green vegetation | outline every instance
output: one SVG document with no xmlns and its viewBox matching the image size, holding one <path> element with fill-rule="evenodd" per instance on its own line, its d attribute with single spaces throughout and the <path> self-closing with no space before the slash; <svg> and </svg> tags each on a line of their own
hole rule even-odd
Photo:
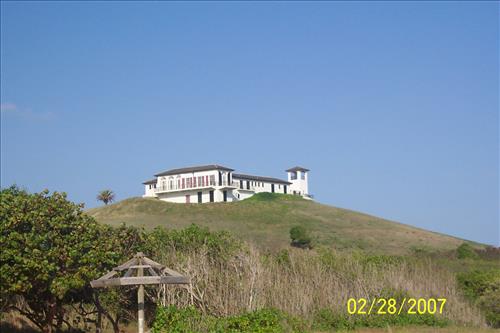
<svg viewBox="0 0 500 333">
<path fill-rule="evenodd" d="M 500 253 L 497 249 L 471 250 L 478 255 L 458 258 L 461 241 L 450 238 L 458 244 L 447 251 L 420 251 L 418 255 L 390 254 L 389 248 L 369 254 L 359 248 L 340 250 L 320 244 L 308 252 L 288 246 L 274 252 L 237 238 L 227 231 L 187 223 L 184 228 L 168 229 L 162 226 L 148 229 L 120 224 L 115 227 L 99 223 L 83 212 L 81 206 L 69 202 L 64 194 L 44 192 L 32 195 L 13 186 L 1 191 L 0 230 L 2 251 L 0 272 L 2 317 L 9 320 L 9 326 L 29 318 L 33 328 L 46 332 L 92 331 L 102 329 L 118 333 L 127 325 L 136 321 L 136 290 L 131 287 L 96 290 L 90 289 L 89 282 L 141 251 L 153 259 L 190 277 L 194 287 L 187 289 L 168 285 L 162 297 L 154 286 L 147 286 L 145 308 L 148 327 L 153 327 L 155 332 L 295 332 L 332 331 L 365 327 L 467 325 L 473 327 L 498 326 L 499 302 Z M 308 211 L 311 225 L 318 227 L 316 220 L 331 210 L 349 215 L 349 223 L 360 226 L 366 224 L 373 233 L 385 223 L 398 229 L 408 227 L 381 220 L 374 223 L 373 217 L 323 206 L 290 196 L 271 195 L 268 200 L 261 197 L 235 204 L 193 205 L 171 205 L 152 200 L 133 200 L 124 206 L 120 203 L 107 207 L 125 217 L 130 204 L 137 206 L 131 211 L 147 214 L 162 208 L 169 217 L 183 215 L 189 221 L 190 212 L 196 215 L 206 211 L 212 217 L 229 210 L 222 220 L 241 215 L 253 218 L 258 216 L 254 211 L 264 211 L 261 223 L 291 227 L 301 225 L 296 221 Z M 419 315 L 373 316 L 347 315 L 347 299 L 361 297 L 369 299 L 384 297 L 400 300 L 405 297 L 423 298 L 438 297 L 447 299 L 445 310 L 438 316 Z M 272 209 L 282 209 L 278 213 L 293 220 L 294 224 L 280 223 Z M 292 235 L 297 240 L 308 234 L 299 228 Z"/>
<path fill-rule="evenodd" d="M 275 309 L 262 309 L 237 315 L 224 317 L 217 317 L 210 315 L 204 315 L 197 309 L 193 307 L 179 308 L 175 306 L 159 307 L 156 313 L 156 318 L 152 330 L 153 333 L 159 333 L 163 332 L 176 333 L 256 333 L 304 332 L 304 324 L 299 319 L 293 318 Z"/>
<path fill-rule="evenodd" d="M 263 249 L 277 250 L 289 247 L 290 243 L 289 232 L 292 227 L 299 225 L 306 226 L 317 245 L 325 245 L 341 250 L 347 249 L 360 250 L 383 254 L 412 254 L 414 249 L 424 249 L 428 251 L 455 250 L 463 240 L 397 223 L 350 210 L 333 207 L 302 199 L 298 196 L 266 193 L 261 193 L 239 202 L 231 203 L 195 204 L 175 204 L 149 198 L 133 198 L 124 200 L 114 204 L 89 210 L 88 213 L 101 222 L 112 225 L 126 224 L 142 227 L 148 230 L 161 226 L 171 229 L 181 229 L 194 223 L 212 230 L 227 230 L 239 238 L 256 244 Z M 478 243 L 473 246 L 482 247 Z"/>
<path fill-rule="evenodd" d="M 0 268 L 1 299 L 2 307 L 8 305 L 17 310 L 29 319 L 44 332 L 51 332 L 53 328 L 58 329 L 63 325 L 64 305 L 84 300 L 84 290 L 91 278 L 103 273 L 106 266 L 115 262 L 117 256 L 107 244 L 99 241 L 106 238 L 106 229 L 82 212 L 81 207 L 68 201 L 65 194 L 55 193 L 51 195 L 46 191 L 36 194 L 30 194 L 15 187 L 1 190 L 0 229 L 0 237 L 1 245 L 0 260 L 2 264 Z M 15 297 L 21 297 L 24 301 L 20 306 Z"/>
<path fill-rule="evenodd" d="M 173 305 L 166 307 L 158 307 L 152 330 L 153 333 L 160 333 L 164 332 L 173 333 L 260 333 L 311 332 L 319 330 L 323 332 L 331 332 L 339 330 L 352 330 L 369 327 L 380 328 L 391 326 L 421 326 L 442 327 L 450 325 L 449 320 L 431 315 L 395 315 L 383 316 L 379 315 L 361 316 L 353 316 L 336 313 L 329 309 L 318 310 L 310 320 L 306 321 L 286 314 L 276 309 L 266 308 L 233 316 L 219 317 L 203 314 L 197 309 L 193 307 L 179 308 Z"/>
<path fill-rule="evenodd" d="M 465 295 L 478 305 L 485 313 L 486 319 L 489 325 L 493 327 L 500 328 L 500 269 L 491 269 L 482 271 L 476 270 L 465 273 L 458 274 L 457 279 L 459 284 Z"/>
<path fill-rule="evenodd" d="M 444 318 L 428 314 L 408 315 L 406 312 L 399 315 L 349 315 L 340 313 L 336 313 L 329 309 L 320 309 L 315 315 L 312 325 L 313 328 L 324 331 L 343 330 L 352 330 L 364 327 L 377 327 L 382 328 L 392 326 L 408 326 L 415 325 L 422 326 L 443 327 L 449 325 L 450 321 Z"/>
<path fill-rule="evenodd" d="M 471 245 L 467 243 L 462 243 L 457 249 L 457 258 L 460 259 L 475 259 L 479 258 L 479 256 Z"/>
<path fill-rule="evenodd" d="M 102 201 L 105 205 L 107 205 L 115 200 L 115 195 L 113 191 L 109 190 L 103 190 L 99 192 L 96 198 L 98 201 Z"/>
<path fill-rule="evenodd" d="M 312 239 L 307 230 L 304 226 L 295 226 L 290 229 L 290 231 L 291 245 L 300 248 L 304 248 L 311 249 L 312 247 Z"/>
</svg>

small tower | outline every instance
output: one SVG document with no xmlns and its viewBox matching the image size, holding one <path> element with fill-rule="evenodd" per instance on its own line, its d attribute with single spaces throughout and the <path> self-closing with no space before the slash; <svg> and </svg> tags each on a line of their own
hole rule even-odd
<svg viewBox="0 0 500 333">
<path fill-rule="evenodd" d="M 290 194 L 302 195 L 303 197 L 310 198 L 308 190 L 308 172 L 311 170 L 301 167 L 296 166 L 285 171 L 288 173 L 288 181 L 291 183 L 290 188 Z"/>
</svg>

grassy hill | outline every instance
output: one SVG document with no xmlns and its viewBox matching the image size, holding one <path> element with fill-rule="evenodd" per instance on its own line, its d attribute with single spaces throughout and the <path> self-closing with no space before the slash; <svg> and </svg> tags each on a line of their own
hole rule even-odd
<svg viewBox="0 0 500 333">
<path fill-rule="evenodd" d="M 151 198 L 130 198 L 111 205 L 88 210 L 87 212 L 101 222 L 113 225 L 117 225 L 123 222 L 129 225 L 142 226 L 148 229 L 161 225 L 170 228 L 180 228 L 194 223 L 208 227 L 212 230 L 228 230 L 237 236 L 267 248 L 276 249 L 289 246 L 289 229 L 296 225 L 304 225 L 310 229 L 317 243 L 342 249 L 347 248 L 354 248 L 372 251 L 377 253 L 398 254 L 408 253 L 415 249 L 420 249 L 433 251 L 454 249 L 464 241 L 450 236 L 424 230 L 361 213 L 312 202 L 295 196 L 262 193 L 243 201 L 231 203 L 195 204 L 174 204 Z"/>
</svg>

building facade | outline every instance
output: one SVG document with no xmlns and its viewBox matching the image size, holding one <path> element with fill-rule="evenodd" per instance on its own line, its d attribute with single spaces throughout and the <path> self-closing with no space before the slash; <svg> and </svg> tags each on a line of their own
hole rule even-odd
<svg viewBox="0 0 500 333">
<path fill-rule="evenodd" d="M 299 195 L 307 199 L 311 199 L 308 190 L 308 169 L 297 167 L 286 170 L 288 174 L 288 181 L 276 178 L 234 173 L 234 169 L 218 165 L 203 165 L 169 170 L 156 174 L 154 179 L 144 182 L 145 190 L 143 197 L 154 197 L 166 201 L 177 203 L 194 203 L 227 202 L 242 200 L 251 197 L 253 194 L 263 192 Z"/>
</svg>

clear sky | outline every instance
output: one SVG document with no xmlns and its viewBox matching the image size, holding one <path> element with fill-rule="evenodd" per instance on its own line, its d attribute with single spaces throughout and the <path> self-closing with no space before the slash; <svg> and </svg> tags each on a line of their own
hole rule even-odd
<svg viewBox="0 0 500 333">
<path fill-rule="evenodd" d="M 122 2 L 1 2 L 1 182 L 4 187 L 15 183 L 32 191 L 47 189 L 68 192 L 70 199 L 94 208 L 98 191 L 110 187 L 120 199 L 143 194 L 142 182 L 158 172 L 175 167 L 216 163 L 231 167 L 240 172 L 285 178 L 285 169 L 297 165 L 310 168 L 310 190 L 321 203 L 357 210 L 416 226 L 490 244 L 499 245 L 499 2 L 289 2 L 270 3 L 232 2 L 146 3 Z"/>
</svg>

